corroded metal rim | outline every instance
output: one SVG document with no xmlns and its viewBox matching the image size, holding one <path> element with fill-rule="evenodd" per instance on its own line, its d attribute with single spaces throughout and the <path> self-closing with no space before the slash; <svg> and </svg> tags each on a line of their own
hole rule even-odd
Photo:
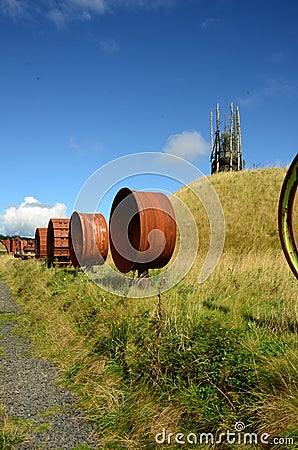
<svg viewBox="0 0 298 450">
<path fill-rule="evenodd" d="M 79 213 L 75 210 L 72 214 L 70 221 L 69 234 L 69 247 L 71 260 L 74 267 L 83 267 L 81 266 L 91 267 L 94 265 L 103 265 L 108 255 L 108 229 L 106 221 L 102 214 Z"/>
<path fill-rule="evenodd" d="M 279 201 L 278 218 L 279 234 L 284 254 L 291 269 L 298 280 L 298 251 L 293 228 L 293 208 L 298 182 L 298 152 L 290 166 L 286 175 L 282 188 Z"/>
<path fill-rule="evenodd" d="M 48 229 L 46 228 L 37 228 L 35 232 L 35 257 L 38 258 L 42 258 L 47 257 L 47 233 Z"/>
<path fill-rule="evenodd" d="M 113 260 L 116 266 L 121 272 L 126 273 L 132 270 L 136 270 L 144 272 L 152 268 L 162 268 L 168 263 L 172 256 L 175 247 L 176 239 L 176 225 L 175 214 L 171 203 L 168 197 L 164 193 L 154 192 L 134 191 L 128 188 L 122 188 L 117 194 L 114 199 L 111 210 L 109 226 L 110 240 L 110 247 Z"/>
<path fill-rule="evenodd" d="M 51 218 L 48 223 L 47 240 L 47 248 L 48 266 L 50 267 L 55 259 L 59 262 L 64 263 L 69 262 L 70 258 L 69 253 L 69 240 L 68 236 L 69 232 L 69 227 L 70 219 L 64 218 Z"/>
</svg>

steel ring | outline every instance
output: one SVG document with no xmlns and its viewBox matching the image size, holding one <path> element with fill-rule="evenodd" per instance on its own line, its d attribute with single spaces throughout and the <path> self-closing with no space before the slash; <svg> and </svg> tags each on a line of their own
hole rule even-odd
<svg viewBox="0 0 298 450">
<path fill-rule="evenodd" d="M 293 225 L 293 211 L 294 203 L 298 182 L 298 152 L 287 172 L 286 176 L 283 183 L 280 195 L 278 213 L 278 222 L 280 239 L 284 254 L 291 269 L 298 280 L 298 251 L 295 239 Z"/>
</svg>

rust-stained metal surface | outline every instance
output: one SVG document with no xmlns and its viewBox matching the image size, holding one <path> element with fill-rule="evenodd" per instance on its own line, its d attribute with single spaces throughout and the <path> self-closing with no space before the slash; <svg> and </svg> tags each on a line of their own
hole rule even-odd
<svg viewBox="0 0 298 450">
<path fill-rule="evenodd" d="M 6 240 L 1 240 L 1 242 L 6 248 L 7 253 L 9 254 L 11 253 L 10 248 L 11 244 L 9 243 L 11 242 L 10 239 L 4 239 Z"/>
<path fill-rule="evenodd" d="M 69 241 L 69 229 L 70 219 L 64 218 L 53 218 L 49 220 L 47 231 L 47 250 L 48 266 L 51 266 L 57 263 L 60 264 L 66 264 L 70 262 Z"/>
<path fill-rule="evenodd" d="M 5 245 L 8 254 L 19 254 L 23 252 L 25 248 L 29 245 L 31 251 L 32 243 L 33 242 L 30 238 L 29 240 L 20 238 L 21 237 L 15 237 L 8 239 L 0 241 Z"/>
<path fill-rule="evenodd" d="M 96 265 L 102 265 L 106 260 L 108 252 L 108 242 L 109 238 L 108 233 L 108 227 L 105 219 L 102 214 L 91 214 L 75 212 L 71 215 L 69 230 L 69 244 L 71 261 L 74 267 L 84 266 L 89 267 Z"/>
<path fill-rule="evenodd" d="M 11 239 L 10 244 L 10 253 L 15 253 L 17 250 L 17 243 L 15 239 Z"/>
<path fill-rule="evenodd" d="M 0 241 L 6 248 L 8 254 L 13 254 L 15 258 L 29 257 L 33 257 L 35 253 L 35 249 L 34 240 L 29 238 L 24 239 L 18 236 L 17 237 L 9 238 Z"/>
<path fill-rule="evenodd" d="M 19 237 L 17 237 L 13 239 L 13 243 L 12 248 L 13 246 L 14 250 L 11 250 L 15 253 L 19 253 L 23 252 L 23 247 L 27 245 L 27 240 L 24 240 Z"/>
<path fill-rule="evenodd" d="M 31 254 L 35 253 L 35 244 L 33 240 L 29 240 L 31 241 L 27 241 L 27 242 L 23 247 L 23 252 L 26 253 L 33 253 Z"/>
<path fill-rule="evenodd" d="M 30 239 L 26 240 L 20 240 L 23 242 L 20 242 L 21 247 L 18 247 L 22 249 L 21 250 L 17 250 L 14 254 L 15 259 L 16 258 L 27 259 L 35 257 L 35 247 L 34 240 Z"/>
<path fill-rule="evenodd" d="M 13 254 L 14 252 L 14 256 L 17 256 L 22 254 L 24 250 L 24 249 L 28 244 L 28 243 L 27 239 L 21 239 L 20 237 L 16 237 L 11 240 L 11 249 Z M 31 242 L 30 240 L 29 242 Z"/>
<path fill-rule="evenodd" d="M 39 259 L 47 257 L 47 228 L 37 228 L 35 232 L 35 257 Z"/>
<path fill-rule="evenodd" d="M 176 224 L 174 211 L 169 198 L 164 193 L 132 191 L 128 188 L 123 188 L 117 194 L 114 199 L 111 210 L 109 226 L 110 246 L 113 259 L 116 266 L 121 272 L 126 273 L 132 270 L 137 270 L 142 273 L 151 268 L 162 268 L 168 263 L 172 256 L 175 247 L 176 239 Z"/>
</svg>

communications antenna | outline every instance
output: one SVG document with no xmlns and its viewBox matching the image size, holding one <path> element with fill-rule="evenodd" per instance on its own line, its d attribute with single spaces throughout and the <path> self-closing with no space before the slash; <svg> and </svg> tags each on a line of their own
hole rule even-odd
<svg viewBox="0 0 298 450">
<path fill-rule="evenodd" d="M 242 156 L 242 143 L 241 138 L 240 115 L 238 105 L 234 111 L 234 104 L 231 101 L 230 106 L 230 118 L 228 128 L 227 125 L 227 117 L 225 113 L 224 118 L 224 128 L 222 133 L 220 130 L 220 110 L 219 103 L 216 104 L 215 112 L 216 120 L 216 126 L 214 132 L 213 119 L 213 110 L 210 111 L 210 126 L 211 148 L 211 174 L 220 172 L 233 171 L 239 171 L 243 169 Z"/>
</svg>

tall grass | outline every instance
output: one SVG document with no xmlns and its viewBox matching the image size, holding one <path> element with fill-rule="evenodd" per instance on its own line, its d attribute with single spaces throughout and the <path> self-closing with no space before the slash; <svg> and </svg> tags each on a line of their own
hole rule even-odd
<svg viewBox="0 0 298 450">
<path fill-rule="evenodd" d="M 208 219 L 187 190 L 183 189 L 179 194 L 189 205 L 197 219 L 203 249 L 194 267 L 182 281 L 169 291 L 156 298 L 139 299 L 119 298 L 102 290 L 92 283 L 82 272 L 69 269 L 47 269 L 45 265 L 35 261 L 19 261 L 9 257 L 1 257 L 0 262 L 1 277 L 9 285 L 16 299 L 24 308 L 28 331 L 34 340 L 36 352 L 55 361 L 63 369 L 62 383 L 74 389 L 79 393 L 82 405 L 96 425 L 103 448 L 152 449 L 161 447 L 155 441 L 155 436 L 165 428 L 168 433 L 218 433 L 233 429 L 236 422 L 243 421 L 247 431 L 298 440 L 298 354 L 297 335 L 298 327 L 297 282 L 290 271 L 280 248 L 277 230 L 277 206 L 280 188 L 285 174 L 283 169 L 264 169 L 259 171 L 216 175 L 211 179 L 223 205 L 227 227 L 227 237 L 224 252 L 218 267 L 204 284 L 198 285 L 196 280 L 208 239 Z M 213 448 L 215 444 L 205 444 L 196 448 Z M 221 448 L 233 448 L 234 444 L 225 443 Z M 181 447 L 173 441 L 172 448 Z"/>
</svg>

